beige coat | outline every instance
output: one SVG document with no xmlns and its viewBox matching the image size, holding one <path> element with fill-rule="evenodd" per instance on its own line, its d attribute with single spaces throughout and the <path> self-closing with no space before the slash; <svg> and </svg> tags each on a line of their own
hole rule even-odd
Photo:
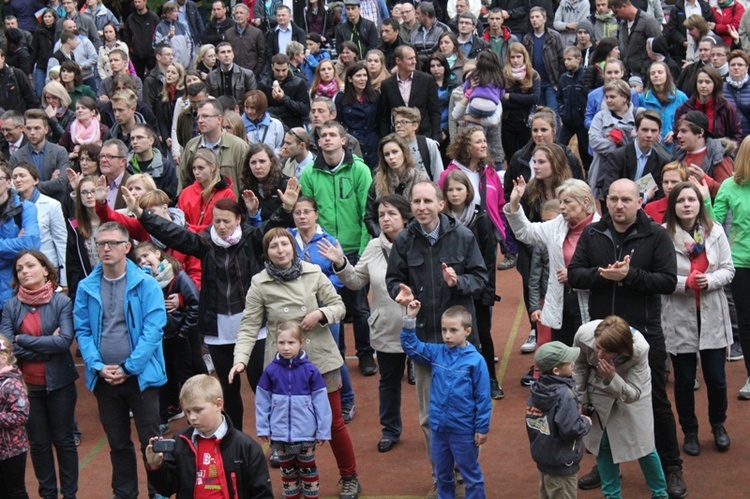
<svg viewBox="0 0 750 499">
<path fill-rule="evenodd" d="M 594 346 L 595 341 L 594 332 L 601 319 L 584 324 L 575 335 L 574 345 L 582 350 L 575 364 L 574 376 L 580 401 L 584 405 L 590 403 L 594 405 L 596 412 L 592 419 L 591 431 L 582 438 L 586 446 L 594 455 L 598 455 L 603 429 L 607 430 L 614 462 L 619 463 L 636 460 L 652 452 L 655 448 L 653 416 L 651 398 L 651 375 L 648 359 L 649 345 L 641 333 L 633 328 L 634 342 L 634 356 L 617 366 L 615 376 L 608 384 L 596 369 L 598 359 Z"/>
<path fill-rule="evenodd" d="M 662 295 L 662 324 L 667 350 L 670 354 L 689 353 L 696 353 L 700 350 L 725 348 L 733 343 L 728 304 L 724 289 L 732 280 L 735 272 L 729 244 L 722 226 L 715 222 L 705 244 L 709 266 L 705 273 L 708 279 L 708 289 L 700 291 L 701 325 L 699 334 L 696 314 L 695 291 L 684 287 L 690 272 L 690 261 L 682 241 L 690 236 L 678 226 L 676 235 L 672 237 L 675 246 L 677 266 L 677 287 L 672 295 Z"/>
<path fill-rule="evenodd" d="M 275 282 L 265 270 L 254 276 L 246 298 L 246 305 L 241 322 L 234 350 L 234 364 L 241 363 L 247 365 L 258 336 L 258 332 L 265 323 L 268 329 L 268 336 L 265 344 L 264 367 L 272 361 L 276 351 L 276 331 L 279 324 L 290 320 L 300 322 L 309 313 L 319 309 L 323 312 L 328 324 L 339 323 L 345 316 L 345 305 L 328 278 L 322 272 L 318 266 L 302 261 L 302 275 L 296 280 L 285 282 Z M 337 346 L 328 327 L 319 325 L 312 330 L 307 332 L 303 344 L 303 350 L 307 353 L 310 360 L 322 374 L 341 368 L 343 361 Z"/>
<path fill-rule="evenodd" d="M 348 263 L 337 275 L 347 288 L 354 290 L 360 289 L 369 283 L 372 290 L 372 298 L 371 313 L 368 321 L 370 328 L 370 344 L 377 352 L 394 353 L 403 353 L 400 341 L 400 335 L 403 323 L 404 308 L 393 300 L 388 293 L 385 279 L 390 251 L 392 244 L 382 232 L 379 237 L 370 241 L 355 267 Z"/>
</svg>

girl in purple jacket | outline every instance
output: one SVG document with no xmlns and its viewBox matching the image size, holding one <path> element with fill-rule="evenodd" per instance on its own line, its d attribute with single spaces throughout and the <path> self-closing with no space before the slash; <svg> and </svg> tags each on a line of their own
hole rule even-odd
<svg viewBox="0 0 750 499">
<path fill-rule="evenodd" d="M 279 324 L 277 331 L 277 355 L 264 371 L 256 388 L 256 424 L 258 437 L 265 442 L 270 442 L 272 448 L 278 451 L 284 493 L 284 497 L 300 497 L 311 498 L 318 497 L 319 480 L 315 459 L 315 447 L 330 439 L 332 415 L 325 383 L 319 371 L 308 359 L 306 353 L 302 350 L 303 332 L 299 324 L 290 320 Z"/>
</svg>

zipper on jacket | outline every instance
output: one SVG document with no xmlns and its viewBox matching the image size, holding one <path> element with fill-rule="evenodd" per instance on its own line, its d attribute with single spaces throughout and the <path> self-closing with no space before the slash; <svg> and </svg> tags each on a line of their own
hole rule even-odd
<svg viewBox="0 0 750 499">
<path fill-rule="evenodd" d="M 292 402 L 292 395 L 291 391 L 292 383 L 291 384 L 292 376 L 292 364 L 293 363 L 289 362 L 287 368 L 288 394 L 287 411 L 288 409 L 288 437 L 287 441 L 292 442 L 291 430 L 292 426 L 292 408 L 291 410 Z"/>
<path fill-rule="evenodd" d="M 237 485 L 237 481 L 236 472 L 231 472 L 231 474 L 230 474 L 233 490 L 233 498 L 235 499 L 239 499 L 239 494 Z"/>
</svg>

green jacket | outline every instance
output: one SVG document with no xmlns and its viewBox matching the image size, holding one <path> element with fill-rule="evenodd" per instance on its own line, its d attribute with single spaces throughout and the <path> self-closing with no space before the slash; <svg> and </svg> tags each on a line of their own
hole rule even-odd
<svg viewBox="0 0 750 499">
<path fill-rule="evenodd" d="M 750 182 L 743 185 L 737 185 L 733 178 L 727 178 L 721 185 L 713 204 L 713 215 L 716 221 L 723 224 L 725 218 L 730 211 L 732 215 L 731 224 L 727 234 L 730 244 L 732 257 L 736 268 L 750 268 Z"/>
<path fill-rule="evenodd" d="M 345 253 L 355 252 L 362 254 L 370 238 L 364 220 L 368 193 L 372 180 L 370 170 L 361 158 L 352 154 L 350 150 L 344 149 L 345 157 L 340 167 L 332 172 L 326 165 L 322 154 L 318 155 L 313 165 L 304 169 L 300 177 L 301 193 L 315 199 L 319 206 L 319 224 L 324 230 L 338 239 Z"/>
</svg>

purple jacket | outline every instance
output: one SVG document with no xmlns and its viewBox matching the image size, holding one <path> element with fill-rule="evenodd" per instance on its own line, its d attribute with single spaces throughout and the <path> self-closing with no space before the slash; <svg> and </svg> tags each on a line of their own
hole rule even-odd
<svg viewBox="0 0 750 499">
<path fill-rule="evenodd" d="M 330 440 L 332 416 L 325 383 L 318 369 L 309 361 L 306 353 L 302 350 L 297 357 L 287 360 L 277 354 L 264 371 L 259 381 L 256 391 L 256 428 L 258 437 L 269 436 L 272 440 L 290 443 L 307 442 L 318 440 Z"/>
<path fill-rule="evenodd" d="M 500 100 L 505 93 L 503 89 L 497 86 L 478 86 L 473 89 L 470 99 L 478 98 L 487 99 L 499 105 Z M 471 88 L 471 81 L 470 79 L 464 82 L 463 89 L 464 93 Z"/>
</svg>

